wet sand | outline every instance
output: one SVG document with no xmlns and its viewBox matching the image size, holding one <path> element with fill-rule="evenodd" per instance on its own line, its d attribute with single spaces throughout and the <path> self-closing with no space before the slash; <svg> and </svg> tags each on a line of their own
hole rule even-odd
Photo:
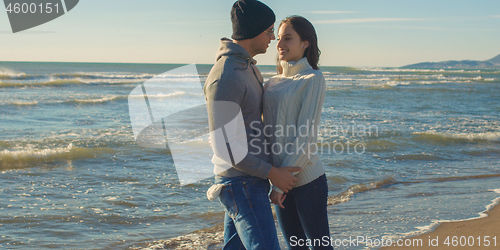
<svg viewBox="0 0 500 250">
<path fill-rule="evenodd" d="M 436 227 L 434 231 L 418 236 L 405 239 L 401 244 L 407 243 L 412 244 L 412 246 L 394 247 L 385 247 L 380 249 L 434 249 L 438 250 L 443 249 L 500 249 L 500 206 L 497 205 L 487 212 L 484 212 L 489 216 L 465 221 L 451 222 L 445 222 Z M 414 246 L 419 242 L 419 246 Z"/>
</svg>

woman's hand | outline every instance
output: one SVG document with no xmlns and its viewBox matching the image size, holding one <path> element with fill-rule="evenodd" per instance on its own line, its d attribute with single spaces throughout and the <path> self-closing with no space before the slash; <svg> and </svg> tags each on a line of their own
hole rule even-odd
<svg viewBox="0 0 500 250">
<path fill-rule="evenodd" d="M 271 203 L 275 204 L 284 209 L 285 208 L 282 204 L 286 197 L 286 194 L 280 193 L 274 190 L 273 189 L 270 195 Z"/>
</svg>

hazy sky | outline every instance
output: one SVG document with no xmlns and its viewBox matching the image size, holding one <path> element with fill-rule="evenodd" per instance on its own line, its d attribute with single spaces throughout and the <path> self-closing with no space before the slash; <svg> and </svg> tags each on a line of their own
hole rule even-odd
<svg viewBox="0 0 500 250">
<path fill-rule="evenodd" d="M 12 34 L 6 11 L 0 12 L 0 61 L 49 61 L 159 63 L 213 63 L 220 38 L 231 35 L 230 10 L 235 0 L 82 0 L 74 9 L 57 19 L 45 24 L 23 32 Z M 329 0 L 264 0 L 276 12 L 277 23 L 288 15 L 301 15 L 309 19 L 316 28 L 322 53 L 320 64 L 327 66 L 397 66 L 426 61 L 463 60 L 486 60 L 500 54 L 500 0 L 345 0 L 341 1 Z M 267 54 L 255 56 L 258 64 L 273 65 L 276 57 L 276 41 L 273 41 Z"/>
</svg>

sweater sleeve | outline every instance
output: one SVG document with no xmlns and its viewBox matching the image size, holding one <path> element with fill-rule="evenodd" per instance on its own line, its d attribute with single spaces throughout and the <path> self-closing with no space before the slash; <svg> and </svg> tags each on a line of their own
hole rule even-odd
<svg viewBox="0 0 500 250">
<path fill-rule="evenodd" d="M 246 89 L 238 82 L 223 80 L 219 80 L 208 85 L 205 90 L 205 97 L 206 97 L 210 131 L 214 131 L 221 127 L 220 134 L 211 135 L 212 148 L 216 157 L 227 165 L 231 166 L 238 170 L 263 179 L 267 179 L 272 165 L 257 157 L 248 150 L 248 144 L 245 126 L 242 115 L 240 120 L 236 115 L 241 112 L 241 104 L 243 101 Z"/>
<path fill-rule="evenodd" d="M 325 80 L 322 74 L 320 73 L 314 75 L 309 81 L 303 96 L 302 103 L 297 120 L 296 128 L 297 132 L 290 148 L 286 154 L 281 166 L 285 167 L 288 166 L 305 167 L 308 161 L 313 154 L 317 152 L 317 135 L 323 106 L 325 98 L 326 87 Z M 284 146 L 288 148 L 287 145 Z"/>
</svg>

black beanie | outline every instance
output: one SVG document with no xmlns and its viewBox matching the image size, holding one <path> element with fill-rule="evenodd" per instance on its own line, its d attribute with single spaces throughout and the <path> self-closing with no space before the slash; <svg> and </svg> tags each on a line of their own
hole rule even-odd
<svg viewBox="0 0 500 250">
<path fill-rule="evenodd" d="M 261 2 L 256 0 L 239 0 L 233 4 L 231 12 L 231 18 L 233 31 L 232 38 L 235 40 L 242 40 L 254 38 L 269 28 L 275 22 L 276 18 L 274 13 L 268 6 Z"/>
</svg>

